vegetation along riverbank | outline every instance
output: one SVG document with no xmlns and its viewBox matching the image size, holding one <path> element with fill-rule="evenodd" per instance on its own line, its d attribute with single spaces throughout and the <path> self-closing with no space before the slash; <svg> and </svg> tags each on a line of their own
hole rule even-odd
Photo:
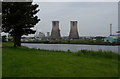
<svg viewBox="0 0 120 79">
<path fill-rule="evenodd" d="M 118 54 L 110 52 L 98 51 L 92 51 L 82 50 L 75 53 L 73 53 L 69 51 L 66 52 L 62 51 L 55 51 L 32 49 L 25 47 L 15 47 L 17 48 L 12 47 L 13 42 L 5 42 L 7 43 L 3 43 L 2 50 L 2 58 L 3 63 L 2 66 L 3 70 L 2 73 L 3 77 L 118 77 L 118 64 L 120 63 Z"/>
<path fill-rule="evenodd" d="M 107 42 L 103 42 L 95 41 L 97 42 L 90 40 L 85 41 L 87 40 L 39 40 L 37 41 L 22 41 L 22 43 L 38 43 L 51 44 L 78 44 L 91 45 L 120 45 L 120 43 L 118 43 L 112 42 L 114 43 Z"/>
</svg>

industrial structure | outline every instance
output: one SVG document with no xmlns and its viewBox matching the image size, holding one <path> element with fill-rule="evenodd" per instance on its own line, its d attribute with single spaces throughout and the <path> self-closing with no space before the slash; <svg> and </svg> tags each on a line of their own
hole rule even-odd
<svg viewBox="0 0 120 79">
<path fill-rule="evenodd" d="M 70 30 L 69 39 L 79 39 L 79 36 L 77 26 L 77 21 L 70 21 Z"/>
<path fill-rule="evenodd" d="M 47 37 L 50 37 L 50 32 L 47 32 Z"/>
<path fill-rule="evenodd" d="M 54 40 L 58 40 L 61 39 L 60 31 L 59 26 L 59 21 L 52 21 L 52 26 L 51 37 L 50 38 Z"/>
<path fill-rule="evenodd" d="M 120 40 L 119 37 L 120 39 L 119 32 L 120 31 L 116 32 L 119 34 L 117 34 L 118 35 L 112 34 L 112 24 L 110 24 L 110 35 L 109 36 L 104 38 L 104 42 L 108 42 L 113 43 L 113 42 L 118 43 L 120 42 Z"/>
<path fill-rule="evenodd" d="M 110 24 L 110 36 L 112 36 L 112 24 Z"/>
<path fill-rule="evenodd" d="M 45 34 L 41 32 L 40 31 L 37 35 L 36 39 L 39 40 L 46 40 L 45 35 Z"/>
</svg>

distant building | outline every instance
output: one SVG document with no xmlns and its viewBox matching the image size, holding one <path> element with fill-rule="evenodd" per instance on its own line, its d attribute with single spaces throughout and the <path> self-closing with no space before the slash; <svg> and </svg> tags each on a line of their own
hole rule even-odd
<svg viewBox="0 0 120 79">
<path fill-rule="evenodd" d="M 118 37 L 118 43 L 120 43 L 120 31 L 117 31 L 118 35 L 117 33 Z"/>
<path fill-rule="evenodd" d="M 35 39 L 35 37 L 27 37 L 23 36 L 22 38 L 21 36 L 21 41 L 25 42 L 34 41 Z"/>
<path fill-rule="evenodd" d="M 95 37 L 91 36 L 82 36 L 78 39 L 83 40 L 93 40 L 94 39 L 95 41 Z"/>
<path fill-rule="evenodd" d="M 50 32 L 47 32 L 47 37 L 50 37 Z"/>
<path fill-rule="evenodd" d="M 50 40 L 51 39 L 50 32 L 48 32 L 47 31 L 46 40 Z"/>
<path fill-rule="evenodd" d="M 36 38 L 38 40 L 46 40 L 45 34 L 41 32 L 39 32 Z"/>
<path fill-rule="evenodd" d="M 104 38 L 104 42 L 111 42 L 109 43 L 118 42 L 119 41 L 118 36 L 109 36 Z"/>
<path fill-rule="evenodd" d="M 69 40 L 69 37 L 68 36 L 64 36 L 60 38 L 63 40 Z"/>
</svg>

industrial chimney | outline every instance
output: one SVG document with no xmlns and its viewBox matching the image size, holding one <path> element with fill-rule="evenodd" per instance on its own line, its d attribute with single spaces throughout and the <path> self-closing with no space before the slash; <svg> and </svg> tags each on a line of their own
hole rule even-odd
<svg viewBox="0 0 120 79">
<path fill-rule="evenodd" d="M 59 40 L 61 38 L 59 26 L 59 21 L 52 21 L 52 30 L 51 35 L 51 39 L 55 40 Z"/>
<path fill-rule="evenodd" d="M 70 21 L 70 30 L 69 39 L 79 39 L 79 36 L 77 26 L 77 21 Z"/>
<path fill-rule="evenodd" d="M 112 24 L 110 24 L 110 36 L 112 36 Z"/>
</svg>

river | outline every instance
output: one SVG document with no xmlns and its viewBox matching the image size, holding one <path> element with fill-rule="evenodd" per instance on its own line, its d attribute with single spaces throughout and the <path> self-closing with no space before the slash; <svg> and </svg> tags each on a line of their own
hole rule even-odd
<svg viewBox="0 0 120 79">
<path fill-rule="evenodd" d="M 22 45 L 30 48 L 40 49 L 49 50 L 57 50 L 68 51 L 69 50 L 73 52 L 76 52 L 83 49 L 88 50 L 92 50 L 96 51 L 100 50 L 107 51 L 111 51 L 117 53 L 118 53 L 118 47 L 120 46 L 112 46 L 98 45 L 88 45 L 74 44 L 43 44 L 29 43 L 22 43 Z"/>
</svg>

